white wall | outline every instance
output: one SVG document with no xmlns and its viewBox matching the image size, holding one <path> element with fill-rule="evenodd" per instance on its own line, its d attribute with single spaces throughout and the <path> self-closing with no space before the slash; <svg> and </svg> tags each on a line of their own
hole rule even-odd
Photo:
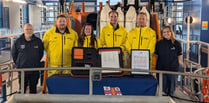
<svg viewBox="0 0 209 103">
<path fill-rule="evenodd" d="M 20 18 L 20 8 L 22 8 L 22 5 L 17 3 L 10 2 L 4 1 L 3 3 L 3 7 L 9 7 L 9 22 L 10 30 L 14 31 L 15 32 L 21 31 L 20 22 L 21 21 Z M 33 25 L 34 28 L 40 28 L 41 26 L 41 8 L 36 7 L 38 6 L 33 5 L 29 5 L 29 23 Z M 23 27 L 25 26 L 23 25 L 22 25 Z"/>
<path fill-rule="evenodd" d="M 20 28 L 20 9 L 21 5 L 16 3 L 10 2 L 3 2 L 3 6 L 5 7 L 9 7 L 9 17 L 10 29 L 13 30 Z"/>
<path fill-rule="evenodd" d="M 41 8 L 38 7 L 34 5 L 29 5 L 29 23 L 33 25 L 34 29 L 35 28 L 39 27 L 40 29 L 41 25 Z"/>
</svg>

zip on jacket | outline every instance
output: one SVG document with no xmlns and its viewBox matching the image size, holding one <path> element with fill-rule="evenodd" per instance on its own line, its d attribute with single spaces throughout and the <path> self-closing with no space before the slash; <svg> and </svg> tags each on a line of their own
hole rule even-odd
<svg viewBox="0 0 209 103">
<path fill-rule="evenodd" d="M 89 47 L 88 38 L 87 36 L 87 47 Z"/>
<path fill-rule="evenodd" d="M 115 33 L 114 35 L 114 29 L 113 32 L 113 48 L 114 46 L 114 39 L 115 35 L 114 37 Z"/>
<path fill-rule="evenodd" d="M 63 36 L 64 34 L 62 32 L 62 56 L 61 67 L 63 67 Z"/>
<path fill-rule="evenodd" d="M 141 27 L 140 29 L 139 38 L 138 49 L 140 49 L 140 45 L 142 42 L 141 35 Z M 141 43 L 140 43 L 140 42 L 141 42 Z"/>
</svg>

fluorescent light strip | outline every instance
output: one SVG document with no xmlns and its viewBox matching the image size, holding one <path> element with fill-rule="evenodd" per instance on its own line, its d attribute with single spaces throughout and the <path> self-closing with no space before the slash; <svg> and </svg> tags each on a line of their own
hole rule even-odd
<svg viewBox="0 0 209 103">
<path fill-rule="evenodd" d="M 17 3 L 26 4 L 27 2 L 23 0 L 12 0 L 12 1 Z"/>
</svg>

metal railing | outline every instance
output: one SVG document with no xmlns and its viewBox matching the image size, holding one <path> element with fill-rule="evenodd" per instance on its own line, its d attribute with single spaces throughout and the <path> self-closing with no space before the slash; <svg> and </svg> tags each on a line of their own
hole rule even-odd
<svg viewBox="0 0 209 103">
<path fill-rule="evenodd" d="M 1 68 L 0 69 L 1 70 L 0 73 L 8 73 L 8 80 L 6 84 L 10 87 L 10 95 L 12 92 L 12 83 L 14 80 L 12 71 L 13 72 L 21 72 L 21 78 L 24 78 L 25 74 L 24 73 L 25 71 L 50 70 L 64 70 L 66 69 L 71 70 L 76 70 L 81 69 L 90 70 L 89 83 L 89 95 L 92 95 L 92 78 L 91 76 L 93 71 L 98 70 L 112 70 L 127 71 L 132 72 L 130 71 L 139 72 L 148 72 L 148 71 L 140 70 L 132 70 L 129 68 L 130 69 L 125 68 L 127 69 L 120 68 L 116 69 L 112 68 L 103 68 L 89 67 L 83 68 L 85 67 L 80 67 L 62 68 L 28 68 L 30 69 L 25 68 L 13 69 L 13 63 L 11 62 L 7 64 L 1 64 L 4 65 L 8 65 L 5 67 Z M 195 62 L 185 59 L 184 62 L 184 73 L 180 72 L 172 72 L 166 71 L 150 70 L 149 72 L 151 73 L 155 73 L 159 74 L 159 82 L 158 95 L 161 96 L 162 96 L 162 84 L 163 80 L 162 79 L 162 75 L 165 74 L 178 75 L 185 76 L 189 77 L 189 89 L 191 90 L 191 94 L 188 95 L 193 96 L 194 96 L 194 92 L 193 83 L 194 78 L 198 78 L 199 81 L 197 82 L 202 83 L 201 78 L 209 79 L 209 76 L 205 75 L 202 75 L 202 72 L 198 74 L 195 73 L 201 71 L 202 71 L 206 69 L 207 68 L 202 68 L 201 65 Z M 23 95 L 24 91 L 24 79 L 21 79 L 21 92 Z M 201 85 L 199 85 L 198 88 L 201 93 L 202 89 L 201 91 Z M 188 67 L 190 69 L 189 72 L 186 72 L 186 68 Z M 196 71 L 194 72 L 193 73 L 193 68 L 196 68 Z M 186 81 L 184 78 L 184 83 L 186 83 Z M 16 77 L 15 79 L 17 79 Z M 0 66 L 1 67 L 1 65 Z"/>
<path fill-rule="evenodd" d="M 201 53 L 204 53 L 209 54 L 209 48 L 209 43 L 204 42 L 200 41 L 189 41 L 189 45 L 192 44 L 197 44 L 198 46 L 198 54 L 197 52 L 198 56 L 198 61 L 197 59 L 198 62 L 196 63 L 200 64 L 201 62 Z M 181 50 L 184 50 L 184 44 L 188 45 L 187 44 L 187 41 L 182 39 L 176 39 L 181 42 L 181 45 L 183 49 Z M 186 56 L 187 54 L 186 58 L 188 61 L 190 56 L 189 53 L 190 55 L 189 51 L 186 51 Z M 208 57 L 207 67 L 209 67 L 209 55 L 208 55 L 207 59 Z"/>
<path fill-rule="evenodd" d="M 24 94 L 26 95 L 20 94 L 16 94 L 12 96 L 6 103 L 175 103 L 170 97 L 166 96 L 154 96 L 156 97 L 152 96 L 114 96 L 96 95 L 91 95 L 93 96 L 85 95 L 68 95 L 64 94 L 60 95 L 59 94 L 55 95 L 56 94 L 50 95 L 51 94 L 46 95 L 42 94 L 37 95 L 35 94 Z"/>
<path fill-rule="evenodd" d="M 91 67 L 86 67 L 88 68 L 82 67 L 72 67 L 70 68 L 28 68 L 30 69 L 26 68 L 22 68 L 10 70 L 1 70 L 0 73 L 21 72 L 21 78 L 24 78 L 24 72 L 27 71 L 32 71 L 49 70 L 82 70 L 80 69 L 85 70 L 90 70 L 90 74 L 89 78 L 91 78 L 91 73 L 96 70 L 106 70 L 121 71 L 138 72 L 146 72 L 155 73 L 159 74 L 159 96 L 162 96 L 162 75 L 164 74 L 179 75 L 193 77 L 197 77 L 202 78 L 209 79 L 209 76 L 207 75 L 202 75 L 190 73 L 174 72 L 167 71 L 151 70 L 149 71 L 137 69 L 138 70 L 134 69 L 129 69 L 131 68 L 127 69 L 127 68 L 125 69 L 121 68 L 115 69 L 117 68 L 107 68 Z M 24 91 L 24 79 L 21 79 L 21 92 L 23 95 Z M 90 83 L 89 90 L 90 90 L 89 95 L 92 95 L 92 81 L 93 80 L 89 79 L 89 85 Z"/>
</svg>

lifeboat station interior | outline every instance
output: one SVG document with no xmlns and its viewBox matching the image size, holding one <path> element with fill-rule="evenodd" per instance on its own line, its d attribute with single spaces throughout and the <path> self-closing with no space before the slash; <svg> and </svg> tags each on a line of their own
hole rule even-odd
<svg viewBox="0 0 209 103">
<path fill-rule="evenodd" d="M 209 0 L 0 0 L 0 100 L 1 103 L 194 103 L 205 103 L 209 102 L 209 32 L 208 28 L 209 14 Z M 53 70 L 55 74 L 50 74 Z"/>
</svg>

